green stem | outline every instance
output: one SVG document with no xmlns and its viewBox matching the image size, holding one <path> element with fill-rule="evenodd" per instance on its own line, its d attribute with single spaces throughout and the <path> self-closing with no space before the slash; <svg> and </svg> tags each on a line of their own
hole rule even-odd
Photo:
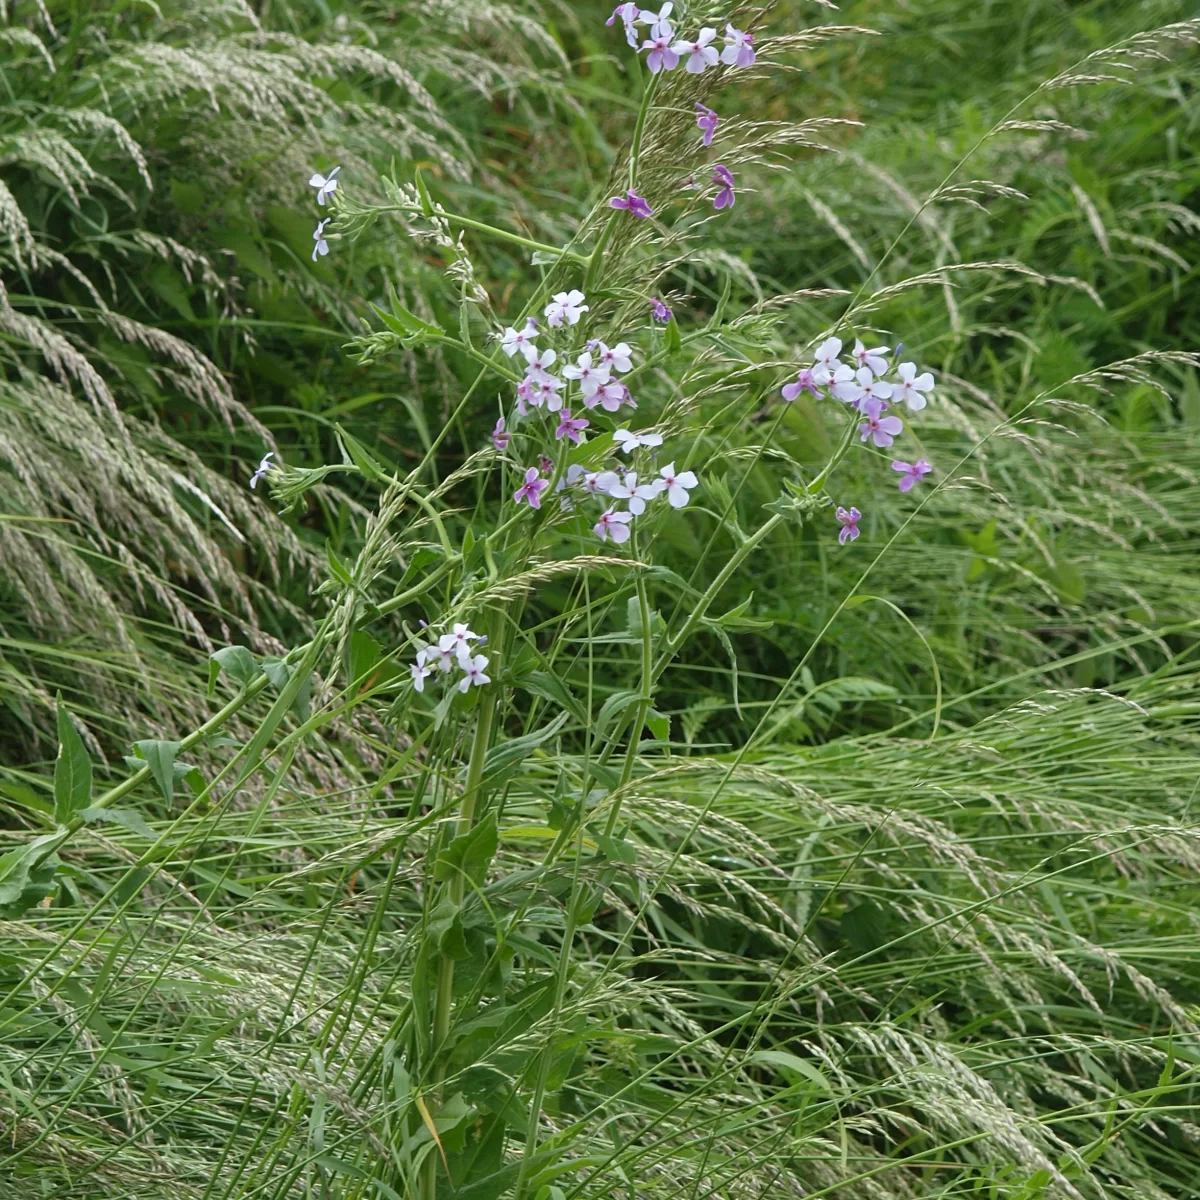
<svg viewBox="0 0 1200 1200">
<path fill-rule="evenodd" d="M 641 146 L 650 105 L 657 88 L 660 76 L 654 74 L 644 91 L 635 126 L 632 142 L 629 163 L 629 189 L 636 189 L 637 173 L 640 162 Z"/>
<path fill-rule="evenodd" d="M 590 256 L 572 251 L 565 248 L 542 243 L 515 233 L 457 214 L 436 210 L 433 216 L 507 241 L 534 251 L 539 251 L 585 263 L 589 262 Z M 398 211 L 425 217 L 424 211 L 418 206 L 394 205 L 385 205 L 373 210 L 379 212 Z"/>
</svg>

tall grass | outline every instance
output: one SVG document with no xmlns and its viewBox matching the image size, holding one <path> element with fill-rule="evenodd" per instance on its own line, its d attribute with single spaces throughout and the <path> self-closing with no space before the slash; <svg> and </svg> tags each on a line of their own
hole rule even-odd
<svg viewBox="0 0 1200 1200">
<path fill-rule="evenodd" d="M 172 676 L 194 725 L 57 717 L 57 776 L 11 770 L 0 882 L 0 1108 L 7 1122 L 0 1177 L 16 1197 L 740 1197 L 1188 1197 L 1197 1189 L 1196 747 L 1191 544 L 1195 482 L 1193 348 L 1169 330 L 1188 316 L 1190 269 L 1179 266 L 1191 169 L 1122 168 L 1151 198 L 1110 214 L 1089 192 L 1068 126 L 1093 133 L 1087 154 L 1128 160 L 1130 95 L 1148 127 L 1190 116 L 1190 95 L 1170 85 L 1190 61 L 1191 28 L 1152 34 L 1072 66 L 1132 29 L 1124 6 L 1087 5 L 1065 36 L 1057 7 L 971 9 L 931 0 L 916 34 L 871 4 L 846 22 L 879 18 L 891 43 L 800 25 L 822 14 L 781 4 L 759 31 L 762 67 L 717 97 L 678 72 L 648 104 L 619 36 L 585 11 L 542 25 L 481 8 L 531 101 L 516 120 L 464 104 L 453 71 L 485 68 L 406 12 L 374 11 L 327 25 L 280 13 L 279 55 L 303 55 L 294 31 L 380 45 L 401 64 L 421 30 L 429 103 L 412 116 L 391 89 L 374 98 L 400 121 L 450 120 L 465 164 L 509 184 L 484 197 L 444 160 L 416 191 L 410 152 L 376 189 L 351 130 L 327 135 L 344 172 L 329 258 L 309 273 L 303 300 L 354 330 L 358 368 L 306 333 L 280 354 L 329 364 L 330 379 L 373 381 L 361 406 L 314 390 L 280 403 L 235 391 L 255 419 L 296 430 L 267 481 L 294 525 L 251 511 L 325 580 L 291 612 L 260 611 L 298 595 L 282 577 L 245 623 L 287 639 L 219 650 L 209 686 Z M 525 424 L 507 457 L 486 448 L 510 368 L 484 335 L 588 271 L 588 333 L 611 342 L 631 330 L 661 369 L 639 376 L 637 428 L 655 424 L 703 481 L 689 507 L 635 524 L 636 560 L 600 546 L 549 502 L 539 524 L 510 495 L 535 446 Z M 898 501 L 885 461 L 848 457 L 829 486 L 866 513 L 860 541 L 839 549 L 813 477 L 838 449 L 842 426 L 826 401 L 780 406 L 776 393 L 822 333 L 847 326 L 896 333 L 938 371 L 938 401 L 911 426 L 939 470 L 936 489 Z M 483 621 L 494 681 L 462 699 L 412 691 L 407 667 L 416 644 L 455 620 Z M 744 187 L 727 226 L 677 183 L 695 168 L 694 98 L 721 105 L 720 154 Z M 627 175 L 637 101 L 645 102 L 637 181 L 666 217 L 657 225 L 606 224 L 605 199 Z M 920 58 L 940 30 L 946 63 L 1020 29 L 955 105 Z M 142 737 L 128 768 L 92 785 L 79 732 Z M 492 226 L 458 241 L 421 215 L 429 202 Z M 836 124 L 882 96 L 904 116 L 862 133 Z M 241 442 L 197 429 L 187 451 L 199 472 Z M 513 235 L 597 258 L 531 264 Z M 1069 194 L 1073 206 L 1022 243 L 1011 229 Z M 657 292 L 677 309 L 677 326 L 647 326 L 645 298 Z M 159 25 L 144 61 L 198 37 Z M 283 138 L 280 125 L 240 113 L 241 137 Z M 1131 63 L 1139 90 L 1092 79 Z M 815 82 L 797 114 L 796 62 Z M 391 445 L 392 421 L 408 422 L 415 444 Z M 575 74 L 547 76 L 560 44 Z"/>
</svg>

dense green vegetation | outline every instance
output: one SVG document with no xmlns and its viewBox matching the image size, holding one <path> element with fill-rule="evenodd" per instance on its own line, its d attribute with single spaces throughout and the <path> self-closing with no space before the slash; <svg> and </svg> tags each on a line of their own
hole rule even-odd
<svg viewBox="0 0 1200 1200">
<path fill-rule="evenodd" d="M 761 53 L 753 71 L 664 76 L 634 163 L 659 220 L 606 226 L 605 198 L 623 190 L 646 82 L 605 6 L 589 4 L 0 1 L 0 1191 L 15 1197 L 505 1197 L 1172 1198 L 1200 1196 L 1196 590 L 1200 424 L 1197 40 L 1187 6 L 1167 0 L 861 0 L 740 6 Z M 702 477 L 693 502 L 632 542 L 645 573 L 568 522 L 525 520 L 487 438 L 513 390 L 489 335 L 580 280 L 583 268 L 505 239 L 589 250 L 606 227 L 587 335 L 629 340 L 659 365 L 639 379 L 637 425 L 660 424 L 674 459 Z M 831 508 L 777 509 L 837 452 L 845 415 L 826 400 L 780 405 L 779 389 L 829 331 L 895 344 L 937 376 L 936 401 L 911 421 L 906 448 L 935 462 L 934 485 L 902 497 L 883 451 L 847 456 L 827 497 L 863 510 L 859 541 L 839 548 Z M 420 620 L 486 629 L 495 682 L 451 704 L 408 684 Z M 414 240 L 421 218 L 384 210 L 419 171 L 434 202 L 501 232 Z M 713 213 L 693 101 L 721 111 L 714 151 L 739 180 L 734 209 Z M 399 344 L 379 313 L 411 314 L 454 334 Z M 335 204 L 317 209 L 308 175 L 341 165 Z M 724 27 L 727 8 L 707 1 L 675 15 Z M 313 223 L 330 211 L 330 255 L 313 260 Z M 245 485 L 267 449 L 282 463 L 254 492 Z M 647 296 L 666 297 L 677 323 L 648 323 Z"/>
</svg>

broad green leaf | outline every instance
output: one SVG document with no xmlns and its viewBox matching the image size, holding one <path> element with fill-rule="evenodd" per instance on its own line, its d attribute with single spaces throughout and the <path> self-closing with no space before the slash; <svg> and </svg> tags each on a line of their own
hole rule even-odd
<svg viewBox="0 0 1200 1200">
<path fill-rule="evenodd" d="M 151 841 L 155 841 L 157 837 L 139 813 L 131 809 L 89 807 L 79 812 L 80 818 L 87 824 L 108 823 L 118 825 Z"/>
<path fill-rule="evenodd" d="M 562 712 L 546 726 L 533 733 L 499 743 L 488 751 L 485 758 L 483 778 L 485 787 L 496 787 L 508 771 L 530 756 L 533 751 L 552 738 L 562 729 L 571 716 L 568 712 Z"/>
<path fill-rule="evenodd" d="M 565 711 L 581 722 L 586 721 L 586 715 L 580 702 L 570 690 L 567 684 L 557 676 L 547 671 L 535 670 L 521 680 L 520 686 L 532 694 L 539 696 Z"/>
<path fill-rule="evenodd" d="M 169 804 L 173 798 L 175 778 L 175 761 L 181 746 L 180 742 L 166 741 L 140 741 L 135 743 L 135 750 L 145 761 L 165 801 Z"/>
<path fill-rule="evenodd" d="M 218 650 L 211 656 L 209 684 L 209 694 L 211 695 L 218 675 L 223 671 L 241 687 L 246 687 L 256 678 L 260 671 L 258 664 L 249 650 L 245 646 L 233 645 Z"/>
<path fill-rule="evenodd" d="M 74 814 L 90 804 L 92 783 L 92 764 L 79 734 L 75 728 L 59 696 L 56 701 L 56 710 L 59 744 L 54 773 L 55 819 L 60 824 L 67 824 Z"/>
<path fill-rule="evenodd" d="M 455 837 L 438 858 L 434 871 L 435 880 L 443 882 L 461 874 L 477 885 L 482 884 L 499 844 L 496 815 L 493 810 L 468 833 Z"/>
</svg>

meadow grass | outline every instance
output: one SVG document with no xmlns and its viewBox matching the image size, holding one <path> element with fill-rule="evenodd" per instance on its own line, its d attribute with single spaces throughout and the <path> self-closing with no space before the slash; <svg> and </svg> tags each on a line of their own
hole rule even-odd
<svg viewBox="0 0 1200 1200">
<path fill-rule="evenodd" d="M 657 206 L 671 206 L 695 156 L 694 98 L 721 105 L 720 155 L 739 179 L 738 205 L 718 222 L 689 194 L 660 224 L 607 225 L 603 201 L 627 177 L 642 85 L 603 9 L 476 6 L 307 10 L 210 9 L 9 9 L 9 187 L 5 393 L 22 455 L 4 459 L 5 625 L 0 1102 L 6 1121 L 0 1178 L 15 1197 L 865 1197 L 1189 1197 L 1197 1192 L 1196 729 L 1192 535 L 1196 489 L 1191 42 L 1177 5 L 922 4 L 862 3 L 837 16 L 783 3 L 763 17 L 760 66 L 713 99 L 704 77 L 668 76 L 635 141 L 636 181 Z M 548 506 L 536 522 L 510 498 L 533 437 L 522 424 L 510 458 L 487 447 L 511 365 L 484 336 L 588 272 L 591 337 L 639 332 L 638 428 L 653 423 L 702 482 L 686 509 L 637 524 L 626 556 Z M 827 330 L 900 336 L 937 374 L 937 400 L 909 426 L 938 468 L 934 488 L 900 501 L 882 456 L 846 457 L 832 498 L 863 509 L 862 538 L 839 548 L 818 476 L 843 434 L 828 401 L 779 404 L 778 391 Z M 478 623 L 496 679 L 462 699 L 412 691 L 408 670 L 424 621 Z M 301 180 L 342 161 L 329 257 L 312 267 Z M 447 238 L 411 183 L 416 159 L 435 202 L 491 228 Z M 241 485 L 267 445 L 285 462 L 266 481 L 285 516 Z M 180 273 L 146 292 L 125 260 L 137 245 Z M 90 141 L 81 167 L 54 124 L 113 136 L 120 168 Z M 85 305 L 62 248 L 109 280 L 111 291 Z M 511 235 L 586 256 L 584 264 L 535 261 Z M 665 296 L 679 320 L 646 333 L 646 295 Z M 221 119 L 185 132 L 186 114 L 210 97 Z M 241 276 L 208 278 L 223 238 Z M 93 192 L 128 225 L 100 235 Z M 156 201 L 120 208 L 144 168 Z M 39 224 L 47 188 L 74 225 Z M 104 328 L 147 352 L 139 370 Z"/>
</svg>

